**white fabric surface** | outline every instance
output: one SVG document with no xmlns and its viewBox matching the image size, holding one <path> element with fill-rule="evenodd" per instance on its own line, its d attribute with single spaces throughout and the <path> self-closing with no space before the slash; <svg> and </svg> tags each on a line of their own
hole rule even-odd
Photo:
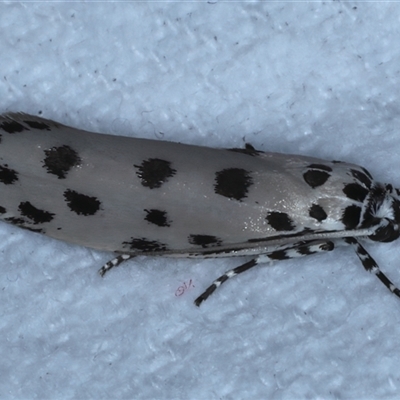
<svg viewBox="0 0 400 400">
<path fill-rule="evenodd" d="M 0 112 L 24 111 L 92 131 L 224 147 L 241 147 L 247 141 L 257 148 L 347 161 L 366 166 L 376 179 L 400 185 L 398 169 L 400 153 L 400 3 L 383 2 L 170 2 L 8 2 L 0 3 Z M 400 386 L 400 301 L 373 276 L 366 273 L 352 250 L 344 248 L 332 253 L 260 267 L 227 282 L 198 309 L 192 302 L 216 277 L 243 261 L 238 259 L 206 260 L 136 259 L 100 278 L 96 270 L 113 255 L 65 244 L 0 222 L 0 337 L 0 399 L 17 399 L 339 399 L 398 398 Z M 385 272 L 400 286 L 399 243 L 366 246 Z M 181 296 L 174 295 L 183 283 L 190 286 Z"/>
</svg>

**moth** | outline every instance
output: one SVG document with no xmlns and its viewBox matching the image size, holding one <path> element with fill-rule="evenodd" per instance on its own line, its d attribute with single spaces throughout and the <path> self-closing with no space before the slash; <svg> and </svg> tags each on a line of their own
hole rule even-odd
<svg viewBox="0 0 400 400">
<path fill-rule="evenodd" d="M 195 300 L 197 307 L 225 281 L 262 263 L 331 251 L 340 244 L 352 246 L 365 269 L 375 274 L 390 291 L 400 297 L 400 292 L 384 274 L 359 241 L 391 242 L 399 237 L 400 211 L 400 191 L 391 185 L 376 182 L 365 168 L 344 162 L 323 160 L 304 156 L 262 152 L 247 144 L 245 148 L 218 149 L 170 142 L 91 133 L 35 116 L 19 113 L 10 113 L 0 117 L 0 218 L 4 221 L 57 239 L 91 248 L 114 252 L 118 255 L 99 270 L 101 275 L 122 262 L 139 255 L 200 258 L 249 256 L 250 260 L 229 271 L 214 281 L 208 289 Z"/>
</svg>

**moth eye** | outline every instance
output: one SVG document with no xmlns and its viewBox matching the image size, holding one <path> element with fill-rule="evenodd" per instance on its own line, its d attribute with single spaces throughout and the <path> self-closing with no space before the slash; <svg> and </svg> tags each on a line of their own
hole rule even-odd
<svg viewBox="0 0 400 400">
<path fill-rule="evenodd" d="M 390 184 L 386 184 L 385 186 L 386 190 L 390 193 L 392 193 L 393 189 L 393 186 Z"/>
<path fill-rule="evenodd" d="M 374 234 L 369 236 L 370 239 L 374 241 L 383 242 L 391 242 L 399 238 L 400 234 L 399 230 L 399 226 L 392 221 L 386 218 L 384 218 L 380 227 L 376 230 Z"/>
<path fill-rule="evenodd" d="M 393 211 L 394 215 L 394 219 L 399 225 L 400 223 L 400 201 L 397 199 L 393 199 L 392 206 Z"/>
</svg>

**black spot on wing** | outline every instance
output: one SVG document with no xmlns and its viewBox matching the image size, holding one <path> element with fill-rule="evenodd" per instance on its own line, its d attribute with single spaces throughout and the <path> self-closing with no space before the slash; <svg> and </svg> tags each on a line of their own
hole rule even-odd
<svg viewBox="0 0 400 400">
<path fill-rule="evenodd" d="M 64 192 L 64 196 L 68 206 L 70 209 L 72 211 L 79 215 L 89 216 L 90 215 L 94 215 L 100 208 L 101 202 L 95 197 L 88 196 L 69 189 Z"/>
<path fill-rule="evenodd" d="M 249 187 L 253 184 L 253 180 L 249 172 L 243 169 L 237 168 L 229 168 L 216 172 L 214 189 L 216 194 L 233 199 L 240 200 L 244 199 L 247 195 Z"/>
<path fill-rule="evenodd" d="M 18 209 L 20 210 L 22 216 L 25 216 L 35 224 L 44 223 L 50 222 L 53 218 L 55 214 L 39 209 L 35 207 L 29 202 L 21 202 L 19 205 Z"/>
<path fill-rule="evenodd" d="M 149 240 L 145 238 L 134 238 L 132 237 L 130 241 L 125 242 L 124 241 L 122 246 L 127 247 L 131 250 L 137 250 L 141 252 L 158 252 L 167 251 L 168 249 L 166 245 L 157 241 Z"/>
<path fill-rule="evenodd" d="M 17 226 L 24 227 L 24 223 L 25 225 L 27 221 L 25 219 L 21 218 L 13 217 L 8 217 L 10 218 L 5 218 L 5 221 L 12 224 Z"/>
<path fill-rule="evenodd" d="M 369 172 L 369 171 L 362 167 L 360 167 L 362 170 L 372 182 L 373 178 L 372 176 Z"/>
<path fill-rule="evenodd" d="M 215 236 L 210 235 L 192 234 L 193 235 L 189 235 L 188 239 L 189 243 L 194 245 L 198 245 L 204 248 L 212 247 L 217 246 L 221 246 L 222 242 L 223 241 L 219 238 Z"/>
<path fill-rule="evenodd" d="M 5 207 L 1 206 L 0 207 L 0 214 L 5 214 L 7 211 Z"/>
<path fill-rule="evenodd" d="M 380 219 L 382 218 L 379 218 L 375 217 L 375 211 L 373 208 L 369 207 L 364 210 L 363 216 L 363 220 L 361 221 L 360 228 L 369 228 L 373 226 L 379 225 Z"/>
<path fill-rule="evenodd" d="M 343 193 L 349 198 L 356 201 L 363 202 L 369 192 L 368 189 L 367 189 L 360 185 L 356 183 L 351 183 L 346 185 L 343 189 Z"/>
<path fill-rule="evenodd" d="M 42 130 L 46 130 L 50 131 L 50 126 L 42 122 L 38 121 L 33 121 L 25 120 L 24 122 L 30 127 L 34 129 Z"/>
<path fill-rule="evenodd" d="M 163 160 L 156 158 L 152 158 L 143 161 L 140 165 L 134 165 L 134 167 L 138 169 L 137 175 L 141 181 L 142 185 L 151 189 L 158 188 L 164 183 L 171 177 L 175 175 L 176 171 L 175 169 L 171 168 L 171 164 L 169 161 Z"/>
<path fill-rule="evenodd" d="M 361 208 L 359 206 L 355 205 L 349 205 L 351 206 L 346 207 L 342 215 L 341 220 L 345 226 L 347 230 L 355 229 L 358 225 L 360 221 L 361 212 Z"/>
<path fill-rule="evenodd" d="M 12 134 L 24 131 L 25 130 L 29 130 L 21 124 L 15 121 L 9 120 L 8 121 L 4 121 L 0 126 L 0 128 L 1 128 L 8 133 Z"/>
<path fill-rule="evenodd" d="M 330 176 L 330 171 L 332 171 L 331 167 L 320 164 L 310 164 L 307 171 L 302 175 L 306 183 L 313 188 L 320 186 L 326 183 Z"/>
<path fill-rule="evenodd" d="M 143 210 L 147 213 L 145 220 L 151 223 L 161 227 L 169 227 L 171 221 L 168 220 L 168 216 L 166 211 L 159 210 L 155 209 L 152 209 L 148 210 L 147 209 Z"/>
<path fill-rule="evenodd" d="M 41 228 L 35 228 L 24 226 L 24 228 L 32 232 L 39 233 L 45 233 L 45 231 Z"/>
<path fill-rule="evenodd" d="M 64 146 L 54 147 L 44 151 L 46 156 L 43 162 L 44 162 L 43 167 L 47 169 L 48 173 L 56 175 L 60 179 L 65 179 L 68 172 L 71 168 L 80 164 L 81 160 L 79 157 L 77 152 L 67 145 L 62 145 Z"/>
<path fill-rule="evenodd" d="M 291 218 L 285 213 L 272 211 L 274 212 L 269 212 L 266 218 L 271 227 L 278 231 L 291 231 L 295 229 L 295 225 Z"/>
<path fill-rule="evenodd" d="M 320 222 L 326 219 L 327 217 L 327 215 L 325 211 L 320 205 L 316 204 L 312 204 L 312 205 L 309 210 L 309 216 L 313 218 Z"/>
<path fill-rule="evenodd" d="M 245 148 L 232 148 L 227 150 L 231 151 L 244 154 L 246 154 L 252 156 L 256 156 L 262 153 L 262 151 L 256 150 L 251 144 L 247 143 L 245 145 Z"/>
<path fill-rule="evenodd" d="M 371 188 L 372 181 L 369 176 L 365 173 L 354 169 L 350 169 L 350 171 L 353 177 L 362 183 L 368 188 Z"/>
<path fill-rule="evenodd" d="M 7 185 L 15 183 L 18 179 L 18 173 L 14 170 L 10 168 L 9 168 L 7 164 L 3 164 L 5 165 L 0 166 L 0 182 L 1 182 Z"/>
</svg>

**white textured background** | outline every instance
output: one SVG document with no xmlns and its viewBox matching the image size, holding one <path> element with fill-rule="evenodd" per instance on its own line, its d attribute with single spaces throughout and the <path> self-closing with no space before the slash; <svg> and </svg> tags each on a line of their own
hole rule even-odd
<svg viewBox="0 0 400 400">
<path fill-rule="evenodd" d="M 366 166 L 377 179 L 400 185 L 400 4 L 395 2 L 307 2 L 231 3 L 213 2 L 118 2 L 0 2 L 0 112 L 25 111 L 88 130 L 214 146 L 241 147 L 247 141 L 259 149 L 288 152 L 353 162 Z M 111 255 L 62 243 L 0 223 L 0 399 L 280 399 L 313 398 L 334 399 L 398 398 L 400 389 L 400 301 L 373 276 L 366 274 L 352 250 L 343 248 L 331 253 L 257 268 L 227 283 L 198 310 L 192 302 L 219 274 L 237 265 L 239 260 L 181 260 L 140 258 L 109 273 L 103 280 L 96 271 Z M 399 243 L 368 245 L 368 249 L 391 278 L 400 285 Z M 175 295 L 179 286 L 193 282 L 181 297 Z"/>
</svg>

